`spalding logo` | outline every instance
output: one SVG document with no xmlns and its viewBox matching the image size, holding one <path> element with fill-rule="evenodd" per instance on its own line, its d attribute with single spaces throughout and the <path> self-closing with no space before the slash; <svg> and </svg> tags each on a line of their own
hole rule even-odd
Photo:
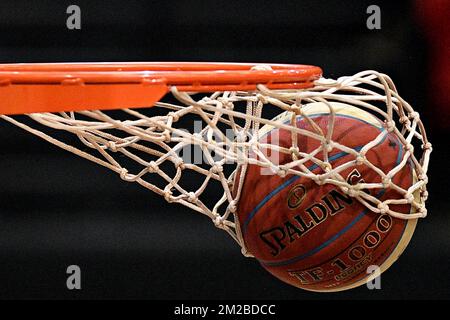
<svg viewBox="0 0 450 320">
<path fill-rule="evenodd" d="M 287 204 L 290 209 L 295 209 L 300 206 L 302 202 L 306 195 L 306 189 L 303 185 L 299 184 L 298 184 L 291 189 L 288 194 L 287 200 Z"/>
</svg>

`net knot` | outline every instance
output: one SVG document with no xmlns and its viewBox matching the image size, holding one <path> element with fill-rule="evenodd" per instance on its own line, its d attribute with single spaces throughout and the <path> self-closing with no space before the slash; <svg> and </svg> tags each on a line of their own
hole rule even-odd
<svg viewBox="0 0 450 320">
<path fill-rule="evenodd" d="M 427 216 L 427 210 L 424 205 L 422 205 L 417 209 L 417 213 L 419 213 L 423 219 L 424 218 Z"/>
<path fill-rule="evenodd" d="M 117 152 L 117 145 L 115 141 L 108 141 L 108 149 L 112 152 Z"/>
<path fill-rule="evenodd" d="M 171 132 L 168 130 L 164 130 L 164 132 L 162 134 L 164 138 L 164 141 L 167 142 L 171 142 Z"/>
<path fill-rule="evenodd" d="M 406 199 L 409 204 L 413 203 L 414 199 L 414 196 L 410 193 L 406 193 L 408 194 L 405 194 L 404 198 Z"/>
<path fill-rule="evenodd" d="M 326 172 L 330 172 L 332 170 L 332 166 L 331 163 L 327 162 L 326 162 L 322 164 L 321 165 L 321 166 L 325 173 Z"/>
<path fill-rule="evenodd" d="M 172 203 L 174 201 L 172 196 L 172 192 L 168 189 L 165 189 L 164 192 L 164 198 L 168 203 Z"/>
<path fill-rule="evenodd" d="M 182 170 L 186 169 L 185 168 L 185 164 L 182 158 L 177 158 L 174 160 L 173 161 L 175 168 Z"/>
<path fill-rule="evenodd" d="M 360 165 L 364 164 L 365 160 L 365 156 L 364 156 L 360 154 L 356 157 L 355 162 L 356 160 L 356 165 Z"/>
<path fill-rule="evenodd" d="M 432 150 L 432 144 L 429 142 L 426 143 L 422 145 L 422 149 L 427 150 Z"/>
<path fill-rule="evenodd" d="M 279 168 L 276 170 L 276 174 L 282 178 L 283 178 L 287 175 L 287 171 L 284 169 Z"/>
<path fill-rule="evenodd" d="M 198 198 L 196 194 L 194 192 L 190 192 L 188 193 L 187 194 L 187 200 L 192 203 L 193 203 L 197 202 Z"/>
<path fill-rule="evenodd" d="M 289 148 L 289 152 L 293 155 L 298 157 L 299 155 L 300 157 L 299 149 L 300 148 L 296 147 L 293 146 Z"/>
<path fill-rule="evenodd" d="M 228 208 L 230 212 L 235 213 L 237 210 L 237 201 L 235 200 L 233 200 L 229 202 Z"/>
<path fill-rule="evenodd" d="M 200 145 L 203 140 L 203 136 L 199 133 L 198 132 L 194 132 L 192 135 L 192 143 L 197 144 L 199 144 Z"/>
<path fill-rule="evenodd" d="M 247 135 L 245 131 L 246 130 L 239 130 L 236 134 L 236 142 L 238 143 L 242 143 L 246 141 L 246 137 Z"/>
<path fill-rule="evenodd" d="M 395 122 L 391 120 L 387 121 L 385 123 L 386 130 L 389 132 L 393 132 L 395 128 Z"/>
<path fill-rule="evenodd" d="M 383 177 L 382 180 L 383 187 L 386 189 L 389 188 L 390 184 L 391 186 L 392 181 L 390 177 Z"/>
<path fill-rule="evenodd" d="M 233 110 L 234 109 L 234 105 L 233 102 L 228 99 L 220 98 L 218 99 L 217 99 L 222 105 L 225 109 L 229 110 Z"/>
<path fill-rule="evenodd" d="M 408 151 L 412 154 L 414 153 L 414 146 L 411 144 L 409 143 L 404 146 L 405 150 L 405 151 L 409 152 Z"/>
<path fill-rule="evenodd" d="M 378 204 L 377 207 L 379 209 L 379 213 L 382 214 L 387 214 L 389 211 L 389 207 L 386 203 L 382 202 Z"/>
<path fill-rule="evenodd" d="M 175 112 L 169 112 L 168 115 L 168 117 L 171 117 L 173 122 L 177 122 L 179 119 L 179 115 Z"/>
<path fill-rule="evenodd" d="M 297 115 L 301 115 L 302 113 L 301 108 L 302 107 L 296 104 L 294 104 L 289 107 L 289 111 L 290 111 L 294 113 Z"/>
<path fill-rule="evenodd" d="M 323 185 L 324 183 L 324 177 L 321 175 L 315 175 L 313 179 L 316 184 L 319 185 Z"/>
<path fill-rule="evenodd" d="M 353 187 L 348 188 L 348 193 L 347 193 L 349 196 L 354 198 L 358 196 L 359 194 L 359 190 L 356 189 L 355 186 L 351 186 Z"/>
<path fill-rule="evenodd" d="M 416 121 L 419 121 L 420 117 L 420 114 L 417 112 L 414 112 L 410 113 L 410 118 Z"/>
<path fill-rule="evenodd" d="M 257 94 L 257 98 L 260 102 L 264 104 L 268 104 L 269 102 L 269 98 L 266 96 L 261 94 Z"/>
<path fill-rule="evenodd" d="M 210 171 L 213 173 L 217 174 L 221 172 L 223 172 L 223 166 L 217 163 L 216 163 L 211 167 Z"/>
<path fill-rule="evenodd" d="M 148 164 L 148 165 L 147 169 L 148 173 L 153 173 L 157 172 L 159 168 L 156 162 L 152 161 Z"/>
<path fill-rule="evenodd" d="M 405 116 L 400 117 L 399 121 L 402 125 L 406 125 L 404 124 L 409 125 L 410 123 L 410 122 L 409 118 L 405 115 Z"/>
<path fill-rule="evenodd" d="M 223 228 L 224 226 L 224 220 L 222 216 L 219 215 L 217 216 L 213 219 L 214 225 L 218 228 Z"/>
<path fill-rule="evenodd" d="M 346 187 L 342 186 L 344 187 L 340 187 L 343 192 L 348 195 L 349 189 L 350 188 Z"/>
<path fill-rule="evenodd" d="M 418 179 L 424 182 L 425 184 L 428 183 L 428 178 L 426 174 L 424 173 L 422 173 L 418 175 Z"/>
<path fill-rule="evenodd" d="M 241 254 L 246 257 L 253 257 L 253 255 L 251 255 L 247 249 L 243 246 L 241 248 Z"/>
<path fill-rule="evenodd" d="M 120 173 L 120 178 L 123 180 L 129 180 L 129 177 L 127 176 L 128 174 L 128 170 L 125 168 L 121 168 L 120 172 L 119 175 Z"/>
<path fill-rule="evenodd" d="M 327 152 L 331 152 L 333 150 L 334 146 L 331 142 L 332 141 L 328 142 L 326 139 L 321 142 L 321 143 L 323 150 L 325 150 Z"/>
</svg>

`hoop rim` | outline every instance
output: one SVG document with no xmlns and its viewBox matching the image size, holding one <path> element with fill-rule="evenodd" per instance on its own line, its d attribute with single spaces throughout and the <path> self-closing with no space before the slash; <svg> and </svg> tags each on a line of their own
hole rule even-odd
<svg viewBox="0 0 450 320">
<path fill-rule="evenodd" d="M 0 107 L 0 114 L 26 113 L 47 111 L 80 110 L 86 108 L 109 109 L 150 106 L 157 101 L 175 85 L 179 91 L 200 92 L 229 91 L 254 91 L 259 83 L 271 89 L 302 89 L 314 86 L 314 81 L 321 77 L 323 71 L 318 67 L 309 65 L 291 64 L 190 62 L 89 62 L 87 63 L 32 63 L 0 64 L 0 100 L 4 102 Z M 72 95 L 79 95 L 78 99 Z"/>
<path fill-rule="evenodd" d="M 120 63 L 102 62 L 95 62 L 91 63 L 34 63 L 0 64 L 0 82 L 4 83 L 8 80 L 12 83 L 54 83 L 65 80 L 78 78 L 89 83 L 130 83 L 161 79 L 169 85 L 186 84 L 198 82 L 197 87 L 201 87 L 202 84 L 226 84 L 238 86 L 247 83 L 283 83 L 287 85 L 295 83 L 307 83 L 321 76 L 322 70 L 318 67 L 309 65 L 287 64 L 241 63 L 186 62 L 124 62 Z M 263 68 L 257 69 L 258 66 Z"/>
</svg>

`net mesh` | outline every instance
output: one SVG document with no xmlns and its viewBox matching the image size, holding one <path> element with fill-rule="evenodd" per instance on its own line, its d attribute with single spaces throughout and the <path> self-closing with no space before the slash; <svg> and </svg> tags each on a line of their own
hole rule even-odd
<svg viewBox="0 0 450 320">
<path fill-rule="evenodd" d="M 243 253 L 248 256 L 235 215 L 247 166 L 256 164 L 268 172 L 282 176 L 297 175 L 313 180 L 318 184 L 332 184 L 359 201 L 371 211 L 403 219 L 414 219 L 426 216 L 425 202 L 427 198 L 427 171 L 432 148 L 419 115 L 407 102 L 400 97 L 392 81 L 387 75 L 372 71 L 364 71 L 349 77 L 342 77 L 336 80 L 320 78 L 313 88 L 302 90 L 270 90 L 260 84 L 257 91 L 218 92 L 206 94 L 179 92 L 176 87 L 171 87 L 171 94 L 149 109 L 125 109 L 105 112 L 98 110 L 76 112 L 42 113 L 27 114 L 27 120 L 1 115 L 4 119 L 64 149 L 112 170 L 127 182 L 135 182 L 162 196 L 168 201 L 182 204 L 211 218 L 215 225 L 229 233 L 243 249 Z M 333 140 L 334 117 L 333 102 L 345 103 L 369 112 L 383 121 L 384 128 L 377 137 L 357 151 Z M 391 171 L 385 172 L 369 161 L 366 156 L 367 152 L 381 141 L 388 134 L 395 134 L 404 147 L 403 159 Z M 349 184 L 340 174 L 345 168 L 363 163 L 379 174 L 378 182 L 371 181 Z M 325 134 L 307 114 L 302 113 L 303 105 L 315 102 L 323 103 L 329 108 L 330 120 Z M 292 134 L 292 146 L 288 147 L 261 141 L 261 128 L 268 127 L 289 130 Z M 415 181 L 406 189 L 393 183 L 393 178 L 408 163 L 412 164 L 415 171 Z M 381 200 L 364 191 L 371 188 L 395 189 L 401 198 Z M 298 135 L 304 135 L 321 143 L 313 152 L 305 153 L 299 152 Z M 333 150 L 339 150 L 352 156 L 346 164 L 334 167 L 328 156 Z M 268 150 L 289 155 L 290 162 L 281 164 L 267 155 Z M 296 117 L 301 115 L 312 125 L 309 131 L 296 125 Z M 395 211 L 393 207 L 399 204 L 409 204 L 412 209 L 410 214 Z M 323 169 L 314 173 L 305 166 L 308 160 Z M 291 115 L 291 121 L 287 123 L 275 120 L 279 114 Z"/>
</svg>

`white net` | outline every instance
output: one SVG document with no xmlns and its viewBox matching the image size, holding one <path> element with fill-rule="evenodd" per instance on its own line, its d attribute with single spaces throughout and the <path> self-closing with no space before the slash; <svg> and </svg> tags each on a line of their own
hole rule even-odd
<svg viewBox="0 0 450 320">
<path fill-rule="evenodd" d="M 211 218 L 216 226 L 228 232 L 241 246 L 246 253 L 235 215 L 247 166 L 256 165 L 280 176 L 295 175 L 314 180 L 318 184 L 334 184 L 348 195 L 354 197 L 373 212 L 404 219 L 414 219 L 426 216 L 425 202 L 427 197 L 427 171 L 431 149 L 419 114 L 399 96 L 393 83 L 388 76 L 374 71 L 364 71 L 349 77 L 343 77 L 336 80 L 326 79 L 317 80 L 313 88 L 302 90 L 269 90 L 261 84 L 255 92 L 217 92 L 210 94 L 201 94 L 178 92 L 176 87 L 171 87 L 171 95 L 149 109 L 125 109 L 107 112 L 97 110 L 77 112 L 45 113 L 29 114 L 27 120 L 1 115 L 4 119 L 62 148 L 114 171 L 125 181 L 135 182 L 161 195 L 168 201 L 182 204 Z M 370 113 L 380 119 L 384 128 L 376 138 L 357 150 L 333 140 L 334 119 L 335 115 L 334 106 L 336 102 L 348 104 Z M 385 172 L 369 161 L 366 156 L 367 152 L 385 138 L 387 134 L 395 134 L 405 149 L 402 158 L 392 170 Z M 379 175 L 379 179 L 350 184 L 339 174 L 344 170 L 357 164 L 364 164 L 372 169 Z M 325 103 L 329 111 L 328 131 L 321 130 L 308 115 L 302 112 L 304 105 L 315 102 Z M 287 130 L 292 133 L 292 146 L 288 147 L 262 141 L 260 131 L 267 126 Z M 394 184 L 393 179 L 408 162 L 415 170 L 415 181 L 406 188 Z M 382 200 L 364 191 L 372 188 L 395 189 L 400 198 Z M 301 152 L 297 136 L 305 136 L 320 142 L 319 146 L 310 153 Z M 335 149 L 351 155 L 351 159 L 344 164 L 334 165 L 329 156 Z M 290 161 L 281 164 L 267 155 L 267 150 L 289 155 Z M 297 127 L 296 118 L 301 115 L 311 126 L 311 130 Z M 394 206 L 407 203 L 412 209 L 410 213 L 396 212 Z M 322 169 L 314 172 L 306 167 L 305 162 L 312 162 Z M 292 115 L 287 123 L 275 120 L 281 114 Z M 243 174 L 237 175 L 238 168 Z"/>
</svg>

